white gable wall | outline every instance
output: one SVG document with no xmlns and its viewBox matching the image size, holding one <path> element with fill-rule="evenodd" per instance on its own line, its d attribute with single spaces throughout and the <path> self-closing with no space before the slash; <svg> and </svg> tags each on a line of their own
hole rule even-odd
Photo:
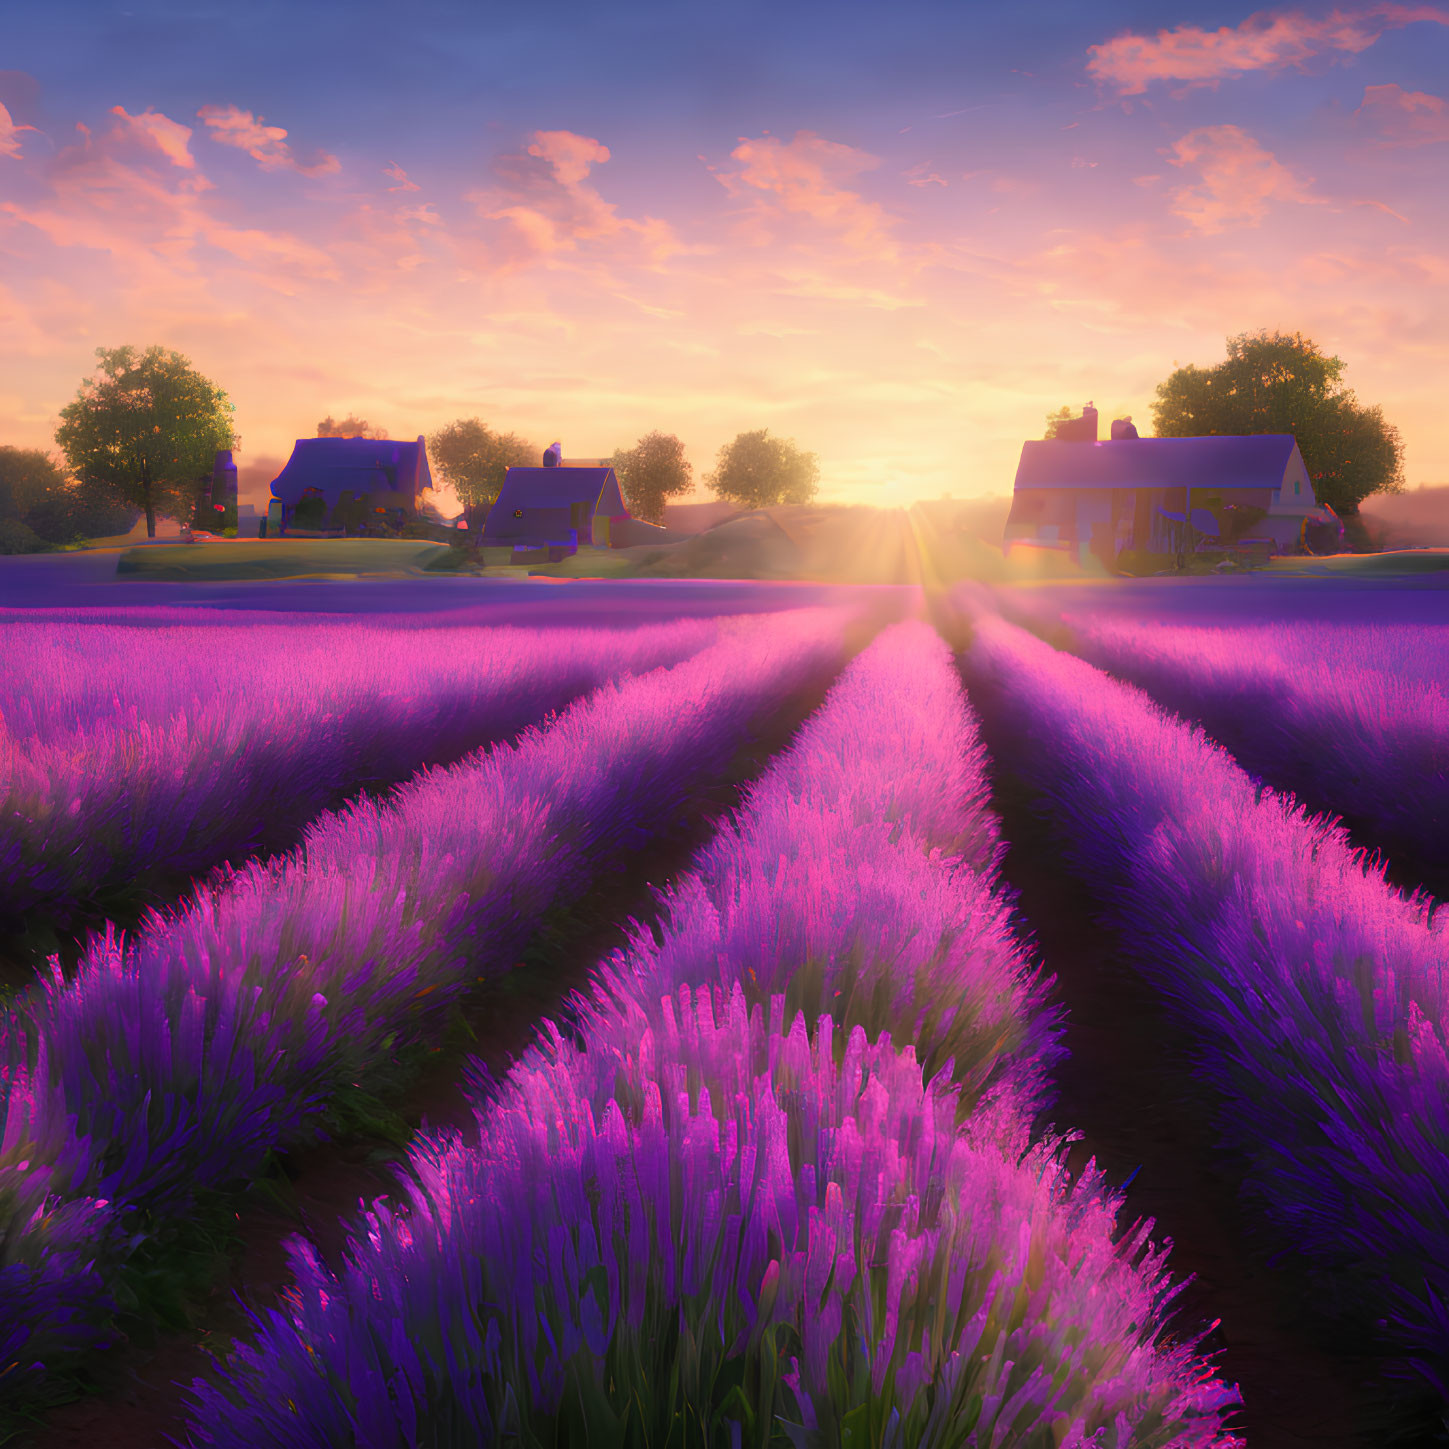
<svg viewBox="0 0 1449 1449">
<path fill-rule="evenodd" d="M 1277 490 L 1268 511 L 1270 516 L 1290 515 L 1299 520 L 1318 506 L 1310 479 L 1298 448 L 1294 446 L 1286 468 L 1282 485 Z"/>
</svg>

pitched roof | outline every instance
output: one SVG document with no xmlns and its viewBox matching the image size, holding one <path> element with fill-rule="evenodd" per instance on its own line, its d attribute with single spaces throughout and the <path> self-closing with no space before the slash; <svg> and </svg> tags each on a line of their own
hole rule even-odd
<svg viewBox="0 0 1449 1449">
<path fill-rule="evenodd" d="M 320 488 L 332 506 L 338 502 L 343 491 L 363 493 L 390 488 L 384 468 L 396 468 L 396 490 L 412 495 L 432 485 L 423 438 L 412 441 L 362 438 L 309 438 L 296 440 L 290 459 L 271 484 L 271 494 L 287 503 L 296 503 L 308 487 Z"/>
<path fill-rule="evenodd" d="M 1249 435 L 1130 439 L 1099 442 L 1028 441 L 1024 443 L 1015 481 L 1016 488 L 1060 488 L 1208 487 L 1280 488 L 1294 463 L 1303 466 L 1293 435 Z"/>
<path fill-rule="evenodd" d="M 613 475 L 612 467 L 509 467 L 494 509 L 567 507 L 578 502 L 597 503 Z"/>
</svg>

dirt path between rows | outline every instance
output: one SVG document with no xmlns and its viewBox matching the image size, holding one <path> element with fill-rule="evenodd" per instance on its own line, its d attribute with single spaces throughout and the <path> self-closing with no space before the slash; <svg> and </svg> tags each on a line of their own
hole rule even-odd
<svg viewBox="0 0 1449 1449">
<path fill-rule="evenodd" d="M 159 1449 L 186 1444 L 183 1388 L 204 1375 L 235 1336 L 250 1340 L 253 1330 L 236 1296 L 258 1311 L 279 1306 L 282 1293 L 293 1281 L 281 1243 L 300 1232 L 314 1243 L 329 1266 L 338 1269 L 359 1205 L 396 1192 L 396 1176 L 373 1140 L 328 1143 L 286 1155 L 287 1183 L 277 1184 L 290 1206 L 239 1203 L 237 1224 L 241 1248 L 218 1278 L 208 1300 L 193 1311 L 190 1331 L 122 1346 L 97 1365 L 97 1390 L 87 1398 L 46 1411 L 38 1430 L 13 1442 L 16 1449 Z M 673 826 L 656 836 L 646 848 L 604 866 L 563 927 L 545 927 L 525 953 L 530 959 L 497 984 L 469 1000 L 463 1015 L 477 1038 L 466 1047 L 439 1053 L 410 1089 L 399 1109 L 411 1127 L 458 1128 L 468 1140 L 476 1139 L 475 1118 L 459 1084 L 462 1061 L 471 1052 L 498 1077 L 532 1041 L 540 1018 L 554 1015 L 571 990 L 583 986 L 596 962 L 626 941 L 624 927 L 631 916 L 648 924 L 658 915 L 650 884 L 662 885 L 687 870 L 694 855 L 738 804 L 745 787 L 763 771 L 825 697 L 819 689 L 782 708 L 731 765 L 722 783 L 696 792 Z M 857 631 L 851 649 L 860 647 L 864 635 Z"/>
<path fill-rule="evenodd" d="M 1068 1012 L 1064 1042 L 1071 1056 L 1057 1068 L 1058 1098 L 1043 1119 L 1085 1133 L 1068 1160 L 1076 1172 L 1093 1156 L 1115 1186 L 1135 1172 L 1120 1223 L 1154 1218 L 1153 1241 L 1172 1240 L 1168 1264 L 1175 1282 L 1197 1275 L 1177 1298 L 1171 1329 L 1179 1339 L 1211 1327 L 1199 1351 L 1212 1353 L 1222 1379 L 1238 1385 L 1245 1401 L 1233 1421 L 1251 1449 L 1380 1449 L 1365 1392 L 1378 1373 L 1374 1359 L 1326 1352 L 1295 1302 L 1295 1286 L 1255 1254 L 1237 1201 L 1236 1184 L 1217 1165 L 1209 1116 L 1188 1067 L 1191 1038 L 1168 1021 L 1156 995 L 1128 965 L 1114 936 L 1094 923 L 1095 902 L 1087 889 L 1069 874 L 1027 787 L 1006 771 L 996 771 L 992 801 L 1010 845 L 1003 867 L 1004 880 L 1016 893 L 1022 928 L 1033 934 Z"/>
</svg>

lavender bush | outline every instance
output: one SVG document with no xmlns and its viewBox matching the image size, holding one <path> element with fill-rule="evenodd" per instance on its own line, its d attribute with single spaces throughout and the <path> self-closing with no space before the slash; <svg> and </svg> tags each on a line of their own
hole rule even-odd
<svg viewBox="0 0 1449 1449">
<path fill-rule="evenodd" d="M 8 1134 L 0 1143 L 0 1168 L 24 1160 L 65 1198 L 98 1197 L 165 1216 L 183 1213 L 197 1189 L 248 1178 L 271 1148 L 306 1139 L 335 1084 L 356 1079 L 391 1044 L 429 1039 L 467 983 L 507 967 L 543 912 L 581 890 L 596 860 L 675 817 L 690 791 L 717 773 L 749 729 L 796 689 L 822 686 L 842 664 L 842 614 L 822 609 L 775 617 L 740 628 L 686 664 L 605 687 L 514 747 L 411 782 L 387 805 L 366 802 L 315 823 L 294 855 L 244 869 L 226 890 L 202 889 L 193 905 L 169 918 L 154 914 L 147 932 L 129 947 L 113 932 L 89 951 L 69 985 L 58 971 L 3 1037 Z M 17 1308 L 0 1301 L 0 1330 Z"/>
<path fill-rule="evenodd" d="M 635 928 L 626 949 L 596 971 L 592 998 L 606 1007 L 624 998 L 645 1002 L 681 983 L 739 982 L 753 1003 L 783 993 L 789 1013 L 832 1014 L 838 1022 L 913 1043 L 929 1077 L 947 1069 L 962 1088 L 963 1112 L 986 1093 L 1008 1092 L 1027 1122 L 1046 1105 L 1051 1066 L 1059 1057 L 1060 1012 L 1046 1007 L 1051 981 L 1031 968 L 996 878 L 1002 846 L 987 800 L 983 747 L 945 644 L 926 625 L 911 621 L 888 630 L 847 668 L 820 712 L 752 790 L 740 812 L 701 853 L 693 870 L 662 897 L 662 924 L 657 936 Z"/>
<path fill-rule="evenodd" d="M 302 825 L 347 789 L 399 781 L 423 766 L 450 763 L 559 709 L 609 678 L 679 662 L 715 641 L 719 620 L 618 632 L 494 629 L 420 633 L 367 624 L 322 624 L 300 634 L 295 626 L 257 625 L 253 630 L 182 628 L 156 633 L 101 626 L 23 629 L 0 682 L 0 916 L 72 911 L 101 888 L 135 889 L 163 875 L 193 875 Z"/>
<path fill-rule="evenodd" d="M 1217 1102 L 1222 1139 L 1244 1166 L 1244 1185 L 1285 1247 L 1319 1272 L 1324 1307 L 1381 1327 L 1411 1370 L 1449 1402 L 1449 1245 L 1442 1228 L 1449 1211 L 1449 1058 L 1444 1047 L 1446 934 L 1421 897 L 1405 897 L 1386 887 L 1381 870 L 1351 848 L 1343 831 L 1256 784 L 1218 747 L 1137 691 L 983 613 L 971 657 L 973 687 L 983 689 L 1013 746 L 1011 764 L 1046 791 L 1072 865 L 1091 883 L 1134 960 L 1201 1044 L 1197 1063 Z"/>
<path fill-rule="evenodd" d="M 257 1316 L 258 1344 L 236 1350 L 218 1385 L 193 1384 L 193 1446 L 487 1444 L 915 1445 L 1218 1446 L 1242 1445 L 1222 1424 L 1237 1394 L 1205 1374 L 1189 1347 L 1158 1343 L 1170 1288 L 1143 1226 L 1114 1246 L 1117 1203 L 1093 1167 L 1070 1192 L 1060 1142 L 1043 1143 L 1019 1163 L 957 1131 L 956 1089 L 925 1082 L 911 1050 L 853 1031 L 840 1051 L 831 1018 L 784 1027 L 782 1002 L 748 1008 L 738 985 L 731 993 L 683 988 L 655 1019 L 624 1016 L 611 1040 L 513 1074 L 469 1148 L 455 1134 L 422 1139 L 403 1208 L 374 1205 L 336 1278 L 301 1244 L 291 1250 L 298 1281 L 291 1312 Z"/>
<path fill-rule="evenodd" d="M 1398 638 L 1387 629 L 1349 646 L 1339 639 L 1342 629 L 1319 627 L 1291 643 L 1261 640 L 1259 631 L 1153 626 L 1073 616 L 1074 653 L 1147 691 L 1167 708 L 1200 723 L 1249 770 L 1318 810 L 1343 815 L 1367 843 L 1440 880 L 1449 864 L 1449 681 L 1425 677 L 1428 661 L 1412 664 L 1425 642 Z M 1449 646 L 1449 630 L 1438 631 Z"/>
<path fill-rule="evenodd" d="M 735 826 L 704 851 L 709 876 L 790 853 L 819 873 L 755 878 L 754 911 L 731 915 L 736 950 L 714 962 L 722 940 L 675 916 L 664 952 L 637 952 L 617 1001 L 601 988 L 585 1013 L 584 1052 L 550 1022 L 500 1089 L 476 1063 L 471 1084 L 481 1141 L 425 1135 L 414 1148 L 406 1205 L 375 1205 L 338 1278 L 300 1241 L 291 1248 L 298 1285 L 288 1312 L 256 1317 L 257 1342 L 236 1351 L 219 1386 L 195 1385 L 194 1444 L 642 1444 L 773 1445 L 994 1443 L 1232 1445 L 1222 1414 L 1236 1398 L 1181 1347 L 1156 1345 L 1170 1290 L 1144 1224 L 1114 1249 L 1116 1207 L 1093 1167 L 1070 1195 L 1059 1141 L 1028 1150 L 1029 1102 L 1042 1074 L 1026 1060 L 1012 1090 L 979 1101 L 979 1064 L 926 1079 L 913 1049 L 894 1047 L 889 1029 L 840 1029 L 833 1014 L 855 1009 L 832 990 L 824 1014 L 805 1016 L 762 982 L 792 983 L 793 936 L 764 926 L 801 917 L 834 872 L 866 889 L 858 921 L 841 893 L 810 922 L 810 945 L 831 962 L 923 937 L 905 992 L 934 980 L 942 996 L 960 990 L 980 1061 L 1035 1040 L 1049 1054 L 1054 1040 L 986 888 L 999 851 L 980 776 L 980 753 L 944 647 L 919 625 L 888 630 L 845 671 L 821 710 L 754 789 Z M 974 959 L 953 890 L 989 916 Z M 742 980 L 674 985 L 675 967 L 725 977 L 738 964 Z M 939 842 L 963 841 L 984 874 L 941 856 Z M 883 988 L 891 970 L 864 963 L 858 975 Z M 890 877 L 881 896 L 871 894 L 867 865 Z M 871 935 L 865 920 L 890 911 L 892 925 Z M 713 912 L 702 886 L 686 899 Z"/>
</svg>

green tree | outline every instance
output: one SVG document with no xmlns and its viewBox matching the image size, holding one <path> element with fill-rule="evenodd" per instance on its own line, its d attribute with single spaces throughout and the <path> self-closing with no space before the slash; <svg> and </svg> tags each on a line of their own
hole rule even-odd
<svg viewBox="0 0 1449 1449">
<path fill-rule="evenodd" d="M 1282 433 L 1295 436 L 1317 498 L 1347 519 L 1356 516 L 1361 500 L 1373 493 L 1403 491 L 1403 448 L 1398 430 L 1384 421 L 1380 407 L 1363 407 L 1340 380 L 1344 364 L 1338 357 L 1326 357 L 1302 335 L 1260 332 L 1227 339 L 1227 360 L 1213 368 L 1183 367 L 1158 386 L 1153 410 L 1157 437 Z"/>
<path fill-rule="evenodd" d="M 741 434 L 720 449 L 715 471 L 705 479 L 720 499 L 747 508 L 760 508 L 774 505 L 808 503 L 816 494 L 819 476 L 817 455 L 800 452 L 793 441 L 770 437 L 766 429 Z"/>
<path fill-rule="evenodd" d="M 234 408 L 223 391 L 193 369 L 185 357 L 155 345 L 140 355 L 130 347 L 97 350 L 99 376 L 84 381 L 74 402 L 62 410 L 55 438 L 76 478 L 115 501 L 140 508 L 146 515 L 148 537 L 154 538 L 157 512 L 183 521 L 192 515 L 198 480 L 211 476 L 216 451 L 239 447 L 230 419 Z"/>
<path fill-rule="evenodd" d="M 350 412 L 347 417 L 337 423 L 330 415 L 317 424 L 316 433 L 317 438 L 338 438 L 363 437 L 386 441 L 388 435 L 385 429 L 371 427 L 367 421 L 358 419 Z"/>
<path fill-rule="evenodd" d="M 654 524 L 663 524 L 665 503 L 669 498 L 690 491 L 693 466 L 684 458 L 684 447 L 678 437 L 655 431 L 641 437 L 633 449 L 616 451 L 610 461 L 633 516 Z"/>
<path fill-rule="evenodd" d="M 1057 437 L 1062 424 L 1069 422 L 1073 419 L 1073 413 L 1071 407 L 1064 404 L 1059 410 L 1046 416 L 1046 430 L 1043 437 L 1047 440 L 1052 440 Z"/>
<path fill-rule="evenodd" d="M 139 514 L 134 508 L 108 501 L 102 493 L 77 482 L 44 450 L 0 446 L 0 524 L 4 524 L 4 541 L 0 541 L 0 552 L 31 551 L 129 532 Z"/>
<path fill-rule="evenodd" d="M 427 446 L 432 465 L 441 478 L 453 487 L 463 505 L 470 540 L 479 543 L 486 514 L 498 497 L 508 467 L 536 465 L 540 454 L 536 447 L 512 433 L 496 434 L 474 416 L 452 422 L 435 431 L 428 440 Z"/>
</svg>

